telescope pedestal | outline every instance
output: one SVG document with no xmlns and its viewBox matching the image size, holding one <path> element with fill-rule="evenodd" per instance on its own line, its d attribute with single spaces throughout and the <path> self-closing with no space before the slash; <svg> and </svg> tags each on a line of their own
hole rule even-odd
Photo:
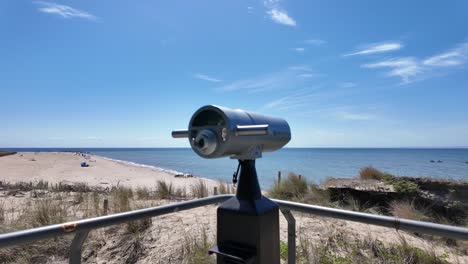
<svg viewBox="0 0 468 264">
<path fill-rule="evenodd" d="M 230 263 L 280 264 L 279 219 L 279 206 L 269 199 L 261 195 L 261 193 L 255 168 L 255 160 L 245 160 L 240 162 L 241 168 L 238 187 L 236 196 L 230 199 L 217 208 L 217 245 L 210 250 L 210 253 L 217 253 L 217 263 L 220 264 Z"/>
</svg>

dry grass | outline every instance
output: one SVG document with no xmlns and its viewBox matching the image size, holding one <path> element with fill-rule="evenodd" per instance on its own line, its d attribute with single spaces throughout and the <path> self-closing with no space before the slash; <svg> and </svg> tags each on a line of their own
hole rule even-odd
<svg viewBox="0 0 468 264">
<path fill-rule="evenodd" d="M 34 201 L 33 206 L 26 217 L 30 217 L 29 222 L 35 227 L 43 226 L 48 225 L 65 222 L 68 214 L 67 209 L 66 203 L 62 199 L 61 195 L 53 198 L 46 198 Z"/>
<path fill-rule="evenodd" d="M 187 264 L 212 264 L 216 263 L 215 258 L 208 255 L 208 251 L 214 244 L 213 240 L 209 239 L 206 229 L 201 226 L 200 235 L 195 237 L 192 233 L 188 233 L 184 236 L 184 240 L 182 246 L 182 252 L 184 259 L 182 263 Z"/>
<path fill-rule="evenodd" d="M 360 170 L 359 174 L 359 178 L 363 180 L 369 180 L 371 179 L 383 181 L 385 177 L 385 173 L 384 173 L 373 167 L 369 166 L 370 167 L 365 167 Z"/>
<path fill-rule="evenodd" d="M 112 199 L 113 205 L 113 212 L 116 213 L 124 212 L 129 211 L 131 210 L 131 206 L 130 201 L 133 197 L 133 192 L 131 188 L 121 187 L 117 187 L 113 188 L 110 194 Z"/>
<path fill-rule="evenodd" d="M 191 192 L 193 197 L 200 198 L 207 197 L 208 195 L 208 189 L 205 182 L 204 181 L 200 179 L 198 182 L 191 186 Z"/>
<path fill-rule="evenodd" d="M 433 248 L 424 250 L 420 248 L 409 245 L 403 237 L 400 237 L 400 241 L 393 244 L 385 245 L 380 240 L 369 238 L 363 240 L 356 237 L 349 236 L 346 233 L 335 230 L 329 230 L 328 235 L 323 237 L 317 242 L 305 237 L 301 234 L 299 238 L 298 255 L 298 263 L 326 264 L 345 263 L 356 263 L 369 264 L 373 263 L 416 264 L 426 264 L 430 263 L 437 264 L 448 264 L 447 257 L 445 254 L 437 254 Z"/>
<path fill-rule="evenodd" d="M 268 191 L 268 195 L 273 198 L 289 200 L 297 201 L 301 201 L 308 192 L 308 187 L 307 183 L 305 179 L 301 177 L 291 173 L 289 174 L 287 179 L 283 180 L 280 182 L 275 182 L 275 183 L 272 189 Z"/>
<path fill-rule="evenodd" d="M 169 184 L 164 181 L 160 181 L 158 180 L 156 184 L 156 188 L 155 193 L 157 198 L 162 199 L 170 199 L 174 197 L 175 193 L 175 189 L 172 184 L 173 183 L 169 183 Z"/>
<path fill-rule="evenodd" d="M 226 182 L 219 180 L 218 183 L 217 189 L 219 194 L 230 194 L 235 193 L 235 188 L 230 184 Z"/>
<path fill-rule="evenodd" d="M 421 221 L 428 220 L 428 219 L 423 211 L 416 209 L 414 202 L 404 201 L 394 201 L 389 205 L 389 210 L 392 215 L 396 217 Z"/>
<path fill-rule="evenodd" d="M 150 198 L 150 192 L 149 188 L 145 187 L 138 187 L 137 189 L 136 187 L 136 192 L 138 199 L 145 200 Z"/>
</svg>

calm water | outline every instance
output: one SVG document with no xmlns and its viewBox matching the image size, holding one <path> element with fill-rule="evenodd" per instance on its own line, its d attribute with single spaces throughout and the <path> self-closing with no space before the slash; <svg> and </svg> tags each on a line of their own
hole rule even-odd
<svg viewBox="0 0 468 264">
<path fill-rule="evenodd" d="M 468 180 L 468 153 L 468 149 L 337 149 L 298 149 L 289 148 L 271 153 L 264 153 L 262 158 L 257 161 L 257 170 L 262 188 L 270 187 L 279 170 L 284 173 L 293 172 L 303 175 L 312 182 L 320 182 L 329 177 L 354 177 L 362 167 L 373 166 L 381 170 L 400 176 L 422 176 L 439 178 L 463 179 Z M 142 149 L 96 149 L 13 149 L 17 151 L 86 151 L 104 157 L 147 165 L 169 170 L 187 173 L 208 178 L 230 180 L 238 162 L 227 158 L 206 160 L 199 157 L 190 149 L 164 149 L 160 148 Z M 443 161 L 440 163 L 431 163 L 430 160 Z"/>
</svg>

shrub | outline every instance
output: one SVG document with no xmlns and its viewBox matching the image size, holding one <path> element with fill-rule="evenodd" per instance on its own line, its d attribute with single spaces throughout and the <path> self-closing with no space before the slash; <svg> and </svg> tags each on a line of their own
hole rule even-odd
<svg viewBox="0 0 468 264">
<path fill-rule="evenodd" d="M 287 179 L 280 182 L 275 182 L 273 188 L 268 191 L 269 196 L 273 198 L 291 200 L 297 201 L 302 199 L 306 194 L 308 190 L 308 186 L 306 181 L 301 177 L 291 173 L 289 174 Z"/>
<path fill-rule="evenodd" d="M 405 180 L 399 180 L 395 182 L 393 182 L 393 186 L 396 192 L 400 193 L 404 195 L 412 195 L 416 194 L 419 190 L 419 186 L 415 183 Z"/>
<path fill-rule="evenodd" d="M 385 174 L 382 172 L 378 170 L 373 167 L 369 166 L 370 167 L 365 167 L 360 170 L 359 175 L 360 179 L 365 180 L 369 180 L 371 179 L 383 181 L 384 179 Z"/>
</svg>

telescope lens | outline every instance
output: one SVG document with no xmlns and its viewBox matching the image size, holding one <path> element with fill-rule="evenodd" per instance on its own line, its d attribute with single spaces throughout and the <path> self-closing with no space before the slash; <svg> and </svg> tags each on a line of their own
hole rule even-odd
<svg viewBox="0 0 468 264">
<path fill-rule="evenodd" d="M 203 147 L 205 143 L 203 138 L 202 138 L 197 142 L 197 146 L 200 148 L 204 148 Z"/>
<path fill-rule="evenodd" d="M 206 156 L 211 154 L 215 152 L 218 146 L 218 142 L 216 134 L 212 131 L 208 129 L 204 129 L 198 133 L 196 137 L 193 141 L 193 145 L 195 150 L 202 155 Z"/>
</svg>

